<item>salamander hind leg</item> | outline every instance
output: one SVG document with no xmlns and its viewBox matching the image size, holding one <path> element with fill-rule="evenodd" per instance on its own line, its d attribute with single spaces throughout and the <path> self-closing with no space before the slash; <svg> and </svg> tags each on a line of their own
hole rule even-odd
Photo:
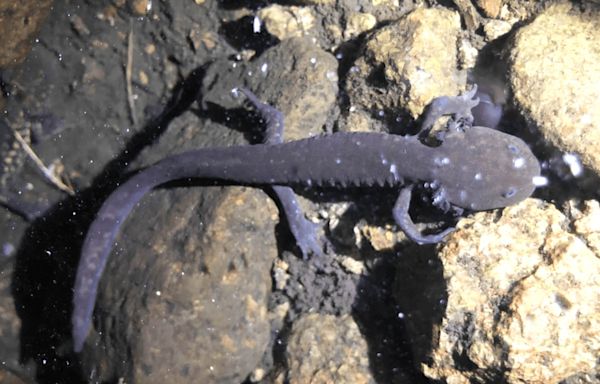
<svg viewBox="0 0 600 384">
<path fill-rule="evenodd" d="M 308 220 L 304 215 L 299 205 L 294 192 L 290 187 L 278 186 L 273 186 L 273 189 L 276 194 L 288 224 L 290 231 L 294 237 L 304 259 L 307 259 L 310 254 L 320 257 L 324 255 L 323 246 L 326 243 L 318 234 L 319 225 Z"/>
<path fill-rule="evenodd" d="M 473 120 L 471 109 L 479 104 L 479 99 L 474 97 L 477 91 L 477 86 L 475 83 L 470 90 L 459 96 L 452 97 L 446 96 L 436 98 L 430 103 L 420 128 L 420 135 L 425 135 L 430 131 L 434 124 L 441 116 L 448 115 L 453 115 L 455 125 L 457 125 L 459 121 L 461 121 L 468 125 L 472 124 Z"/>
<path fill-rule="evenodd" d="M 393 216 L 397 224 L 409 238 L 419 244 L 431 244 L 441 242 L 445 236 L 454 231 L 454 228 L 448 228 L 437 234 L 425 235 L 420 232 L 411 218 L 409 214 L 410 200 L 411 202 L 413 184 L 403 188 L 401 191 L 393 209 Z"/>
<path fill-rule="evenodd" d="M 276 195 L 291 232 L 295 239 L 304 259 L 308 258 L 310 254 L 321 256 L 323 255 L 323 246 L 325 243 L 318 234 L 319 225 L 308 220 L 305 216 L 300 207 L 295 194 L 292 188 L 284 186 L 272 186 L 273 190 Z M 283 114 L 274 107 L 263 102 L 249 90 L 245 88 L 239 88 L 238 90 L 245 95 L 265 121 L 266 127 L 264 142 L 268 144 L 278 144 L 283 142 L 283 133 L 284 127 Z"/>
</svg>

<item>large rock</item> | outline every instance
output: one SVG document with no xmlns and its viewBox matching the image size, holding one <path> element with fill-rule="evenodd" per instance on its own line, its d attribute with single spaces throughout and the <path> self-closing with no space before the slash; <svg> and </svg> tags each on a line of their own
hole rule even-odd
<svg viewBox="0 0 600 384">
<path fill-rule="evenodd" d="M 570 230 L 569 219 L 551 205 L 534 199 L 528 199 L 517 205 L 505 208 L 501 216 L 488 212 L 482 212 L 460 222 L 457 230 L 440 249 L 439 255 L 446 284 L 447 297 L 433 284 L 420 295 L 428 300 L 405 300 L 405 307 L 412 316 L 408 320 L 417 355 L 425 374 L 431 378 L 454 383 L 490 382 L 501 380 L 508 383 L 557 383 L 574 376 L 592 375 L 598 368 L 597 358 L 600 354 L 600 258 L 598 252 L 598 225 L 592 223 L 600 213 L 598 202 L 589 202 L 573 221 L 574 231 Z M 418 309 L 428 305 L 441 309 L 441 322 L 432 324 L 431 312 Z M 432 305 L 431 297 L 440 301 Z M 422 335 L 431 335 L 427 341 Z"/>
<path fill-rule="evenodd" d="M 600 173 L 600 111 L 596 102 L 600 98 L 600 20 L 597 8 L 584 12 L 579 11 L 565 3 L 551 7 L 522 29 L 516 35 L 510 57 L 510 80 L 516 101 L 549 141 L 562 150 L 579 154 L 584 164 L 593 169 L 596 173 Z"/>
</svg>

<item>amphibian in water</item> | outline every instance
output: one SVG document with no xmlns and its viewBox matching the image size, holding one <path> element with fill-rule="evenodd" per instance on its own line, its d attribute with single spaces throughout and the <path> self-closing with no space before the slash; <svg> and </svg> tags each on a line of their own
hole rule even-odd
<svg viewBox="0 0 600 384">
<path fill-rule="evenodd" d="M 322 252 L 315 225 L 306 219 L 300 209 L 291 186 L 330 186 L 339 188 L 353 186 L 399 188 L 399 195 L 393 210 L 394 219 L 408 237 L 419 243 L 433 243 L 441 241 L 453 228 L 447 229 L 438 234 L 426 235 L 419 232 L 408 213 L 413 185 L 426 182 L 435 189 L 433 203 L 444 210 L 486 210 L 512 205 L 528 197 L 535 190 L 534 179 L 540 175 L 540 164 L 522 139 L 489 128 L 467 125 L 472 119 L 471 110 L 477 104 L 476 87 L 462 96 L 437 98 L 432 102 L 422 128 L 427 131 L 442 114 L 454 114 L 454 120 L 438 146 L 429 146 L 422 143 L 417 136 L 402 136 L 383 133 L 335 133 L 286 143 L 282 142 L 283 120 L 280 112 L 259 100 L 248 90 L 240 89 L 266 121 L 267 139 L 263 144 L 231 147 L 199 149 L 171 156 L 139 172 L 115 190 L 104 203 L 90 227 L 85 240 L 75 282 L 72 322 L 75 352 L 81 350 L 91 324 L 98 284 L 119 228 L 138 201 L 152 188 L 176 179 L 197 178 L 219 180 L 247 185 L 272 186 L 284 212 L 290 228 L 303 255 Z M 468 121 L 464 127 L 457 121 Z"/>
</svg>

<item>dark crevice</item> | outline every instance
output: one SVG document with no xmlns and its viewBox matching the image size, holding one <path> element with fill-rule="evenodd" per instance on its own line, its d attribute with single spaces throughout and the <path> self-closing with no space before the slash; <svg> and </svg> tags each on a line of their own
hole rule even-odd
<svg viewBox="0 0 600 384">
<path fill-rule="evenodd" d="M 280 42 L 277 38 L 268 33 L 263 25 L 258 32 L 254 32 L 253 25 L 254 21 L 254 17 L 250 16 L 246 16 L 237 20 L 223 23 L 218 33 L 223 36 L 230 45 L 239 51 L 246 50 L 252 50 L 256 52 L 256 56 L 260 56 L 264 51 Z"/>
</svg>

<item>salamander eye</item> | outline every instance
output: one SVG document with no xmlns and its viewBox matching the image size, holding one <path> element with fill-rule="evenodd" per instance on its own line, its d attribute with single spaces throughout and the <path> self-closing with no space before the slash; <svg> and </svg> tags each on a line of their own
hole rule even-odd
<svg viewBox="0 0 600 384">
<path fill-rule="evenodd" d="M 516 188 L 512 187 L 511 187 L 506 190 L 506 191 L 502 193 L 502 196 L 505 198 L 511 198 L 511 197 L 515 196 L 516 192 L 517 192 Z"/>
</svg>

